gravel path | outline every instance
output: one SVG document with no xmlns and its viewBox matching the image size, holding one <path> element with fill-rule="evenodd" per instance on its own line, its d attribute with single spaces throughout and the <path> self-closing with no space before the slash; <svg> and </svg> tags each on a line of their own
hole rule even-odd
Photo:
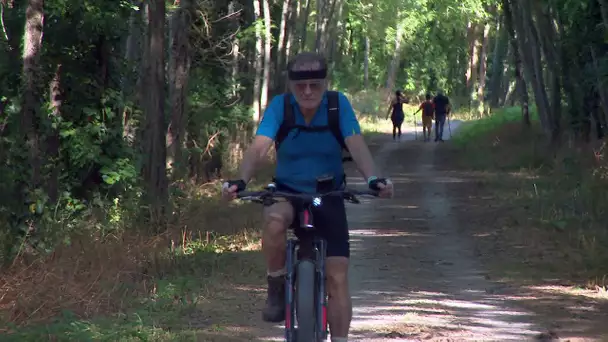
<svg viewBox="0 0 608 342">
<path fill-rule="evenodd" d="M 393 142 L 390 136 L 377 136 L 371 146 L 377 162 L 391 176 L 397 190 L 394 200 L 362 200 L 361 204 L 348 206 L 351 234 L 352 259 L 351 264 L 351 289 L 354 302 L 354 315 L 350 340 L 374 342 L 387 341 L 513 341 L 538 340 L 543 328 L 533 324 L 533 315 L 518 308 L 515 304 L 516 295 L 489 281 L 475 256 L 469 238 L 459 233 L 458 225 L 463 223 L 455 219 L 446 187 L 446 183 L 465 181 L 447 176 L 435 169 L 437 143 L 414 141 L 414 131 L 406 130 L 401 142 Z M 240 335 L 254 337 L 260 341 L 283 341 L 282 326 L 272 326 L 259 321 L 263 293 L 258 300 L 249 310 L 249 328 L 243 328 Z M 349 185 L 364 187 L 357 176 L 349 180 Z M 452 132 L 457 129 L 459 122 L 452 122 Z"/>
<path fill-rule="evenodd" d="M 471 340 L 518 341 L 536 338 L 543 329 L 532 324 L 531 314 L 517 309 L 510 301 L 510 295 L 486 279 L 483 269 L 476 260 L 470 242 L 458 232 L 458 224 L 451 212 L 451 204 L 446 192 L 446 183 L 462 181 L 444 176 L 434 168 L 436 144 L 417 141 L 394 143 L 389 141 L 382 146 L 377 154 L 380 163 L 385 166 L 398 191 L 393 201 L 374 201 L 349 209 L 353 253 L 351 277 L 355 311 L 351 340 L 358 341 L 418 341 L 422 340 L 461 341 Z M 407 138 L 414 139 L 409 133 Z"/>
</svg>

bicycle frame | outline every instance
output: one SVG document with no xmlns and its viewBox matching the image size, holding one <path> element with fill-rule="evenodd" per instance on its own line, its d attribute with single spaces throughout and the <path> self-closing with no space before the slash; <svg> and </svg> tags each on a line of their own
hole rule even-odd
<svg viewBox="0 0 608 342">
<path fill-rule="evenodd" d="M 297 263 L 303 260 L 310 260 L 315 264 L 316 274 L 315 281 L 316 285 L 315 298 L 315 307 L 317 331 L 321 333 L 322 339 L 326 339 L 328 335 L 327 308 L 327 297 L 325 280 L 326 242 L 324 239 L 317 236 L 314 226 L 314 221 L 311 209 L 305 205 L 298 215 L 299 219 L 299 226 L 294 227 L 290 227 L 299 237 L 296 239 L 287 239 L 286 258 L 287 277 L 286 280 L 286 308 L 285 337 L 287 342 L 291 342 L 295 337 L 295 310 L 293 310 L 295 302 L 294 295 L 294 287 L 296 276 L 296 267 Z"/>
<path fill-rule="evenodd" d="M 289 227 L 289 231 L 296 233 L 297 239 L 288 238 L 286 249 L 286 266 L 287 270 L 286 281 L 286 299 L 285 336 L 286 342 L 293 342 L 296 332 L 294 324 L 295 320 L 294 300 L 294 285 L 297 277 L 296 270 L 298 263 L 303 260 L 311 260 L 315 266 L 315 307 L 317 331 L 321 333 L 322 340 L 328 338 L 327 304 L 328 304 L 325 281 L 326 241 L 316 234 L 311 207 L 323 205 L 322 197 L 330 195 L 340 195 L 351 203 L 360 203 L 354 195 L 363 195 L 378 196 L 376 191 L 356 191 L 350 190 L 330 191 L 318 195 L 285 193 L 276 191 L 274 184 L 270 184 L 266 191 L 256 192 L 240 192 L 237 197 L 245 200 L 249 200 L 267 205 L 276 203 L 275 198 L 279 197 L 287 199 L 296 198 L 304 201 L 301 211 L 297 214 L 299 219 L 295 227 Z"/>
</svg>

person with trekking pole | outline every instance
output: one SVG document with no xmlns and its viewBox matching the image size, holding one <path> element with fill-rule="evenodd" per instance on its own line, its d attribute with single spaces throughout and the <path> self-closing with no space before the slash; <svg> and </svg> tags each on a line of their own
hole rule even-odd
<svg viewBox="0 0 608 342">
<path fill-rule="evenodd" d="M 432 126 L 432 121 L 434 118 L 434 105 L 431 99 L 431 94 L 427 93 L 425 97 L 425 101 L 420 105 L 418 110 L 413 114 L 415 119 L 415 115 L 422 110 L 423 139 L 425 141 L 430 141 Z"/>
<path fill-rule="evenodd" d="M 446 119 L 449 115 L 450 109 L 450 102 L 448 97 L 444 95 L 443 91 L 439 90 L 433 100 L 435 115 L 435 142 L 443 142 L 443 132 L 444 126 Z"/>
</svg>

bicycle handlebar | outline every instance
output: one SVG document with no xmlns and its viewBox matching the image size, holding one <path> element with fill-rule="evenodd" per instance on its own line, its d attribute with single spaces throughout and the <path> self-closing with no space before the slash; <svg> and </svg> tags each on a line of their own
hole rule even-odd
<svg viewBox="0 0 608 342">
<path fill-rule="evenodd" d="M 278 191 L 274 190 L 252 191 L 243 191 L 236 194 L 238 199 L 254 201 L 258 202 L 266 200 L 273 200 L 277 198 L 292 199 L 300 199 L 312 201 L 328 196 L 342 195 L 343 198 L 353 203 L 359 203 L 358 199 L 354 196 L 369 196 L 378 197 L 378 191 L 368 190 L 362 191 L 351 189 L 345 189 L 341 190 L 337 190 L 321 194 L 302 194 Z"/>
</svg>

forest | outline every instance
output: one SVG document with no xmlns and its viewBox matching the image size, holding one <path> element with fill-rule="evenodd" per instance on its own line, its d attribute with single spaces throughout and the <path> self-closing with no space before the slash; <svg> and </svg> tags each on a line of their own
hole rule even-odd
<svg viewBox="0 0 608 342">
<path fill-rule="evenodd" d="M 453 103 L 454 117 L 464 121 L 449 149 L 460 158 L 457 164 L 491 172 L 530 172 L 531 188 L 547 200 L 537 204 L 543 224 L 553 228 L 544 237 L 562 235 L 577 261 L 570 269 L 586 270 L 567 279 L 574 284 L 590 284 L 606 292 L 608 254 L 602 250 L 608 239 L 606 207 L 608 167 L 604 159 L 608 106 L 608 0 L 541 0 L 225 0 L 0 0 L 0 158 L 0 277 L 0 333 L 21 340 L 67 336 L 76 340 L 173 340 L 183 317 L 201 315 L 192 308 L 220 299 L 211 294 L 233 283 L 246 284 L 257 269 L 246 262 L 259 247 L 259 208 L 242 205 L 229 208 L 217 201 L 220 180 L 231 177 L 270 99 L 286 91 L 286 64 L 300 51 L 320 51 L 329 61 L 329 87 L 347 94 L 365 131 L 372 135 L 386 129 L 385 115 L 393 93 L 401 89 L 410 100 L 405 113 L 413 112 L 428 92 L 444 91 Z M 271 156 L 255 181 L 265 183 L 271 175 Z M 204 328 L 218 332 L 229 322 L 211 322 Z M 242 273 L 232 274 L 225 265 L 238 268 Z M 202 310 L 224 318 L 215 308 Z"/>
</svg>

